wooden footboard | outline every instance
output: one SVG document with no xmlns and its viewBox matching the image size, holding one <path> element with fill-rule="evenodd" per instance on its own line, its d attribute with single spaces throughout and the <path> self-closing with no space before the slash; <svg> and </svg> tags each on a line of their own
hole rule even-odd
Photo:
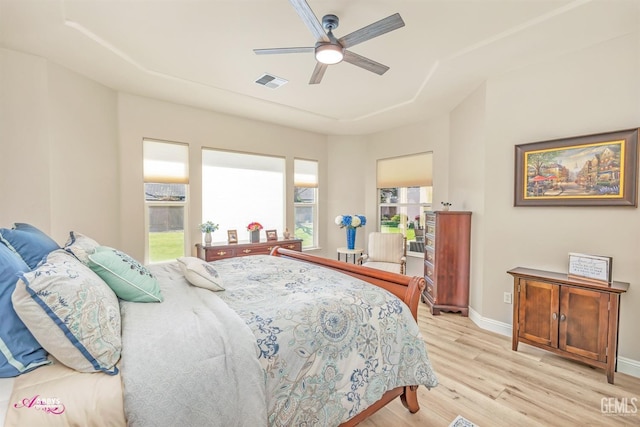
<svg viewBox="0 0 640 427">
<path fill-rule="evenodd" d="M 286 249 L 277 246 L 271 250 L 271 255 L 294 259 L 319 265 L 342 272 L 387 290 L 403 301 L 409 308 L 417 323 L 417 311 L 421 293 L 425 286 L 425 281 L 423 277 L 412 277 L 356 265 Z M 403 405 L 413 414 L 419 410 L 417 395 L 417 386 L 406 386 L 387 391 L 380 400 L 367 408 L 362 412 L 341 425 L 340 427 L 355 426 L 400 395 Z"/>
</svg>

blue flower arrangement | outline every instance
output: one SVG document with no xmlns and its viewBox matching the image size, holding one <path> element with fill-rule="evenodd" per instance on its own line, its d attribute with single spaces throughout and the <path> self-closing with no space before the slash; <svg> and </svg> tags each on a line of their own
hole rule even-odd
<svg viewBox="0 0 640 427">
<path fill-rule="evenodd" d="M 366 225 L 366 217 L 363 215 L 338 215 L 335 219 L 335 224 L 342 228 L 357 228 Z"/>
<path fill-rule="evenodd" d="M 219 229 L 219 225 L 212 222 L 212 221 L 208 221 L 200 225 L 200 228 L 202 233 L 209 233 L 214 232 Z"/>
</svg>

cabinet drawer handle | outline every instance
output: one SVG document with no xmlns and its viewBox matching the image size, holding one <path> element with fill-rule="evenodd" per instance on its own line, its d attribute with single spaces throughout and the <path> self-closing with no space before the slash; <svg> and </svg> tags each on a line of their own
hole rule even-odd
<svg viewBox="0 0 640 427">
<path fill-rule="evenodd" d="M 221 256 L 225 255 L 228 253 L 225 251 L 220 251 L 216 253 L 218 254 L 216 255 Z"/>
<path fill-rule="evenodd" d="M 291 249 L 295 249 L 295 245 L 288 245 L 287 248 Z"/>
<path fill-rule="evenodd" d="M 270 252 L 273 248 L 271 245 L 269 248 L 268 246 L 268 251 Z"/>
<path fill-rule="evenodd" d="M 427 276 L 431 277 L 433 274 L 433 272 L 429 270 L 427 272 Z"/>
<path fill-rule="evenodd" d="M 553 312 L 555 313 L 552 313 L 552 318 L 553 320 L 557 320 L 557 313 Z"/>
<path fill-rule="evenodd" d="M 242 252 L 246 254 L 250 253 L 251 252 L 253 251 L 250 249 L 244 249 Z"/>
<path fill-rule="evenodd" d="M 429 261 L 433 261 L 433 256 L 429 251 L 427 254 L 427 260 Z"/>
<path fill-rule="evenodd" d="M 560 319 L 560 321 L 565 321 L 566 319 L 566 318 L 565 314 L 561 314 Z"/>
</svg>

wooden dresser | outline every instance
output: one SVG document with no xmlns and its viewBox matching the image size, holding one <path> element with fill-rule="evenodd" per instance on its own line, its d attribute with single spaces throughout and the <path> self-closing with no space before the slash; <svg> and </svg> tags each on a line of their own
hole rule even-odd
<svg viewBox="0 0 640 427">
<path fill-rule="evenodd" d="M 619 316 L 620 295 L 628 290 L 629 284 L 615 281 L 608 285 L 597 284 L 585 280 L 577 279 L 564 274 L 519 267 L 508 271 L 514 278 L 514 295 L 512 349 L 516 352 L 520 341 L 605 370 L 608 382 L 613 384 L 616 365 Z"/>
<path fill-rule="evenodd" d="M 288 239 L 290 240 L 267 241 L 252 243 L 225 244 L 217 245 L 205 246 L 201 244 L 196 244 L 198 258 L 200 258 L 208 262 L 226 258 L 260 254 L 270 254 L 273 247 L 277 246 L 298 251 L 302 250 L 302 239 Z"/>
<path fill-rule="evenodd" d="M 460 312 L 464 316 L 468 316 L 469 294 L 471 212 L 459 211 L 426 212 L 425 246 L 424 259 L 424 275 L 426 286 L 422 294 L 422 301 L 428 304 L 433 315 L 438 315 L 442 311 Z"/>
</svg>

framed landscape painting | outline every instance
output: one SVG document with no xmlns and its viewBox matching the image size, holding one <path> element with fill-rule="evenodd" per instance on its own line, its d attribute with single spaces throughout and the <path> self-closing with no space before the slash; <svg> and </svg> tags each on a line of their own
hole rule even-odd
<svg viewBox="0 0 640 427">
<path fill-rule="evenodd" d="M 514 206 L 628 206 L 637 207 L 637 188 L 638 142 L 639 128 L 620 131 L 517 145 L 515 149 L 515 185 Z"/>
</svg>

